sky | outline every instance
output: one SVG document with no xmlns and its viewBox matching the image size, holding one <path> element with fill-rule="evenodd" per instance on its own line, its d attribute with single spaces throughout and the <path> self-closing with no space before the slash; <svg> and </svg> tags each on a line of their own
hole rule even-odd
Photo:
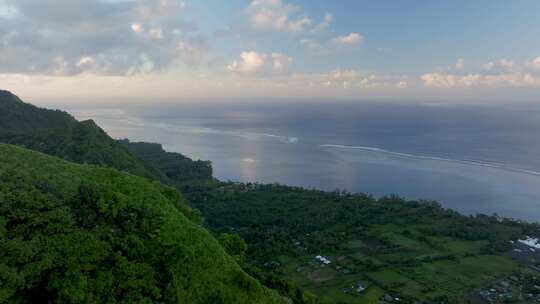
<svg viewBox="0 0 540 304">
<path fill-rule="evenodd" d="M 132 98 L 163 98 L 186 100 L 198 98 L 221 99 L 245 99 L 294 98 L 299 100 L 322 99 L 346 99 L 441 100 L 458 102 L 468 100 L 540 101 L 540 0 L 457 0 L 453 1 L 359 0 L 120 0 L 0 0 L 0 87 L 32 100 L 71 99 L 75 101 L 100 98 L 128 100 Z"/>
</svg>

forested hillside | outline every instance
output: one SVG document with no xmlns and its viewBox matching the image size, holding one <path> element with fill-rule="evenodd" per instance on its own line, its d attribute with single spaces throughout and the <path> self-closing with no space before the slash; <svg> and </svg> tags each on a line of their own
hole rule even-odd
<svg viewBox="0 0 540 304">
<path fill-rule="evenodd" d="M 187 218 L 193 216 L 179 193 L 158 183 L 109 169 L 86 165 L 78 165 L 18 147 L 0 144 L 0 302 L 17 303 L 257 303 L 282 303 L 281 298 L 263 287 L 254 279 L 246 274 L 207 231 Z"/>
<path fill-rule="evenodd" d="M 56 110 L 49 110 L 38 108 L 30 104 L 25 103 L 12 93 L 7 91 L 0 90 L 0 134 L 11 133 L 36 133 L 44 129 L 50 130 L 71 128 L 78 122 L 68 114 L 64 112 Z"/>
<path fill-rule="evenodd" d="M 79 122 L 67 113 L 57 110 L 39 108 L 21 101 L 18 97 L 7 91 L 0 91 L 0 142 L 19 145 L 51 155 L 75 162 L 92 164 L 114 168 L 137 175 L 158 180 L 162 182 L 179 188 L 188 187 L 192 184 L 213 179 L 211 163 L 207 161 L 194 161 L 178 153 L 165 152 L 160 144 L 131 142 L 127 140 L 114 140 L 96 124 L 91 120 Z"/>
<path fill-rule="evenodd" d="M 168 183 L 179 188 L 188 188 L 192 185 L 201 182 L 209 181 L 213 180 L 211 161 L 194 161 L 187 157 L 178 153 L 167 152 L 163 149 L 162 144 L 141 142 L 131 142 L 127 139 L 119 141 L 127 147 L 130 152 L 149 166 L 164 175 Z"/>
<path fill-rule="evenodd" d="M 9 92 L 0 91 L 0 142 L 19 145 L 68 160 L 80 163 L 86 163 L 110 167 L 137 175 L 159 179 L 161 174 L 145 164 L 134 156 L 122 145 L 111 138 L 91 120 L 79 122 L 65 112 L 38 108 L 32 105 L 24 103 L 17 97 Z"/>
</svg>

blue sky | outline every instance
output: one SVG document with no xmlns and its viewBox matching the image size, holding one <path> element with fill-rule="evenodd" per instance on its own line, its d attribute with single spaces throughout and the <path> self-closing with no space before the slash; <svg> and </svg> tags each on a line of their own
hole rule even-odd
<svg viewBox="0 0 540 304">
<path fill-rule="evenodd" d="M 540 87 L 540 0 L 413 1 L 231 0 L 182 1 L 176 0 L 0 0 L 0 82 L 29 96 L 72 96 L 96 94 L 96 87 L 103 94 L 122 97 L 157 94 L 161 97 L 313 97 L 358 99 L 375 97 L 401 99 L 430 98 L 455 99 L 479 99 L 502 98 L 537 100 Z"/>
<path fill-rule="evenodd" d="M 287 2 L 302 9 L 295 16 L 307 16 L 316 22 L 330 12 L 334 17 L 332 24 L 326 31 L 310 36 L 314 39 L 330 39 L 335 36 L 356 32 L 361 33 L 365 38 L 363 46 L 331 61 L 314 60 L 306 64 L 305 68 L 320 69 L 340 67 L 368 68 L 375 70 L 393 72 L 427 72 L 438 66 L 454 65 L 458 58 L 465 58 L 468 62 L 479 65 L 503 58 L 511 58 L 517 61 L 525 61 L 538 56 L 540 51 L 540 1 L 420 1 L 330 1 L 312 0 Z M 202 25 L 206 31 L 221 30 L 224 24 L 234 24 L 246 5 L 247 1 L 201 1 L 193 4 L 193 8 L 197 15 L 212 21 Z M 245 38 L 256 40 L 261 49 L 277 49 L 295 55 L 299 58 L 305 55 L 303 49 L 298 47 L 297 43 L 300 35 L 284 35 L 280 33 L 266 33 L 258 39 L 253 37 Z M 222 41 L 222 48 L 238 52 L 244 45 L 236 42 L 232 45 L 229 41 Z"/>
</svg>

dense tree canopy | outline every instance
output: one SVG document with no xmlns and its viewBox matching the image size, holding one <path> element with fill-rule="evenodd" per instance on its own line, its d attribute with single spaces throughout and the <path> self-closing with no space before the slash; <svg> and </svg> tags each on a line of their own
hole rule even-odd
<svg viewBox="0 0 540 304">
<path fill-rule="evenodd" d="M 111 138 L 91 120 L 79 122 L 70 115 L 62 111 L 42 109 L 22 102 L 17 96 L 5 91 L 0 91 L 0 142 L 19 145 L 68 160 L 80 163 L 86 163 L 110 167 L 137 175 L 161 180 L 161 173 L 147 165 L 129 152 L 127 148 Z"/>
<path fill-rule="evenodd" d="M 104 169 L 87 165 L 77 165 L 17 147 L 1 144 L 0 149 L 0 302 L 23 303 L 43 302 L 66 303 L 280 303 L 282 299 L 263 287 L 254 279 L 247 275 L 208 232 L 189 219 L 197 221 L 197 217 L 185 203 L 179 193 L 170 188 L 110 169 Z M 226 241 L 234 247 L 238 240 Z"/>
</svg>

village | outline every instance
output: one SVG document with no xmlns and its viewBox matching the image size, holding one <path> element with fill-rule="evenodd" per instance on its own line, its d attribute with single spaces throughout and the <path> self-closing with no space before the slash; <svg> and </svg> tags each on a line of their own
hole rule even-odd
<svg viewBox="0 0 540 304">
<path fill-rule="evenodd" d="M 506 255 L 528 267 L 529 271 L 516 271 L 509 276 L 499 280 L 471 294 L 467 299 L 472 304 L 526 303 L 540 303 L 540 241 L 536 238 L 527 236 L 526 238 L 517 240 L 511 242 L 512 248 Z M 330 269 L 336 273 L 348 274 L 356 272 L 354 265 L 354 258 L 346 255 L 341 255 L 333 257 L 324 256 L 319 254 L 313 257 L 313 262 L 307 264 L 296 269 L 297 272 L 302 272 L 309 266 L 321 269 Z M 343 294 L 361 297 L 374 284 L 368 279 L 362 279 L 357 281 L 342 289 Z M 409 303 L 397 296 L 386 293 L 379 299 L 378 304 L 404 303 Z M 323 281 L 326 279 L 321 276 L 315 279 Z M 301 243 L 297 241 L 295 245 L 302 248 Z M 315 273 L 325 273 L 320 270 Z"/>
<path fill-rule="evenodd" d="M 471 295 L 470 299 L 471 303 L 477 304 L 508 303 L 540 303 L 540 242 L 538 238 L 527 236 L 526 238 L 515 241 L 511 241 L 512 249 L 506 254 L 530 269 L 528 272 L 516 272 L 506 278 L 499 281 Z"/>
<path fill-rule="evenodd" d="M 531 275 L 526 275 L 522 273 L 515 273 L 507 278 L 489 286 L 475 294 L 470 298 L 470 302 L 475 304 L 486 303 L 492 304 L 499 303 L 540 303 L 540 277 L 535 277 Z"/>
<path fill-rule="evenodd" d="M 358 281 L 350 286 L 343 289 L 343 293 L 358 296 L 364 294 L 368 288 L 373 284 L 366 281 Z M 319 262 L 321 267 L 331 267 L 337 271 L 342 273 L 347 274 L 351 273 L 351 270 L 337 263 L 332 264 L 330 258 L 321 255 L 317 255 L 313 258 L 318 262 Z M 387 293 L 380 299 L 378 304 L 403 303 L 399 297 L 394 297 Z M 343 262 L 348 258 L 345 256 L 339 256 L 335 258 L 337 262 Z"/>
</svg>

